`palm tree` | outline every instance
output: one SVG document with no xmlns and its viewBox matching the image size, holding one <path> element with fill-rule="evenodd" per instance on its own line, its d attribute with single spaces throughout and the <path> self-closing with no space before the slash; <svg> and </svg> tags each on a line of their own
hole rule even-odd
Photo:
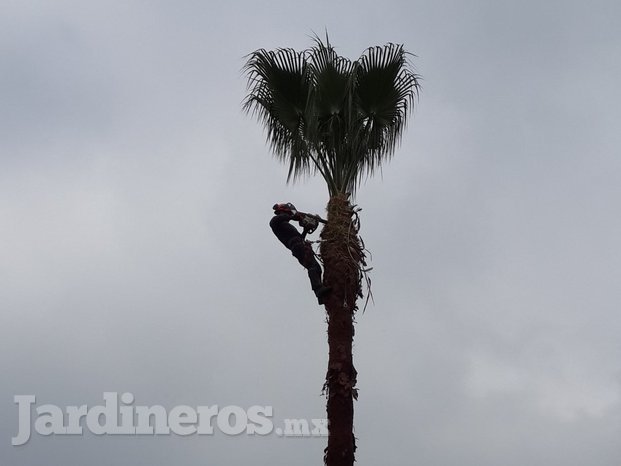
<svg viewBox="0 0 621 466">
<path fill-rule="evenodd" d="M 419 88 L 419 78 L 412 70 L 402 45 L 390 44 L 368 48 L 358 60 L 352 61 L 338 55 L 326 36 L 325 43 L 316 36 L 314 47 L 299 52 L 289 48 L 271 50 L 259 49 L 249 55 L 244 69 L 248 78 L 248 94 L 243 104 L 245 110 L 257 116 L 266 129 L 268 141 L 275 156 L 289 165 L 288 182 L 304 175 L 319 173 L 326 182 L 330 198 L 327 207 L 327 223 L 321 233 L 320 254 L 324 267 L 324 284 L 333 288 L 325 303 L 327 313 L 329 356 L 325 385 L 329 436 L 324 458 L 326 466 L 353 466 L 356 445 L 353 430 L 353 400 L 357 398 L 356 371 L 353 364 L 352 347 L 357 298 L 361 297 L 365 262 L 364 247 L 358 234 L 359 226 L 357 210 L 350 200 L 363 178 L 374 173 L 383 161 L 391 157 L 404 129 L 409 111 Z"/>
</svg>

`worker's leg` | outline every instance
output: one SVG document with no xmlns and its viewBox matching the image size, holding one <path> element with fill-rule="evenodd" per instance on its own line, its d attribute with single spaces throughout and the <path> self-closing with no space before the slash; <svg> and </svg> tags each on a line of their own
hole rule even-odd
<svg viewBox="0 0 621 466">
<path fill-rule="evenodd" d="M 323 285 L 322 278 L 322 272 L 321 267 L 317 260 L 309 243 L 305 242 L 300 237 L 298 241 L 293 241 L 291 245 L 292 254 L 297 258 L 301 265 L 307 269 L 310 282 L 313 290 L 318 299 L 319 304 L 323 304 L 325 297 L 331 289 Z"/>
<path fill-rule="evenodd" d="M 300 235 L 290 239 L 287 246 L 291 251 L 293 256 L 295 257 L 302 266 L 306 267 L 306 259 L 307 253 L 305 243 Z"/>
</svg>

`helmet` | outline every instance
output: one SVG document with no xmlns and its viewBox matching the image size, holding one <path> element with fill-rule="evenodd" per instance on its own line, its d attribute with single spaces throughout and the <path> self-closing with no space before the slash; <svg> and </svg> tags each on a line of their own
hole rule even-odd
<svg viewBox="0 0 621 466">
<path fill-rule="evenodd" d="M 273 210 L 277 212 L 295 212 L 297 211 L 295 207 L 292 203 L 287 203 L 285 204 L 276 204 L 273 206 Z"/>
</svg>

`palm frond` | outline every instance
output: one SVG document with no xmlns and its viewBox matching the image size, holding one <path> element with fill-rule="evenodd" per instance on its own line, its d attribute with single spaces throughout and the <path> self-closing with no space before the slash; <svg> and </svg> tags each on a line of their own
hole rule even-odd
<svg viewBox="0 0 621 466">
<path fill-rule="evenodd" d="M 256 114 L 267 130 L 267 138 L 274 155 L 289 164 L 288 180 L 318 171 L 325 179 L 331 194 L 354 192 L 363 177 L 374 173 L 384 160 L 392 156 L 405 128 L 407 117 L 419 90 L 419 78 L 413 71 L 403 46 L 390 43 L 382 47 L 371 47 L 357 60 L 353 62 L 337 54 L 326 35 L 325 43 L 316 36 L 314 46 L 301 52 L 283 48 L 272 51 L 261 49 L 250 54 L 244 69 L 247 73 L 249 93 L 242 106 L 249 113 Z"/>
<path fill-rule="evenodd" d="M 308 144 L 304 137 L 305 125 L 304 117 L 310 86 L 308 77 L 305 53 L 285 48 L 274 51 L 258 50 L 250 55 L 244 68 L 248 76 L 249 93 L 243 104 L 244 111 L 256 114 L 267 130 L 267 139 L 273 151 L 278 158 L 289 162 L 288 179 L 308 173 L 311 169 L 308 154 Z"/>
<path fill-rule="evenodd" d="M 373 174 L 383 161 L 392 156 L 405 128 L 409 111 L 419 90 L 419 78 L 412 70 L 407 59 L 408 54 L 404 50 L 402 45 L 389 43 L 383 47 L 371 47 L 358 59 L 354 79 L 355 90 L 353 92 L 358 119 L 353 131 L 356 147 L 353 153 L 358 162 L 351 161 L 347 177 L 349 182 L 356 184 L 362 176 Z"/>
</svg>

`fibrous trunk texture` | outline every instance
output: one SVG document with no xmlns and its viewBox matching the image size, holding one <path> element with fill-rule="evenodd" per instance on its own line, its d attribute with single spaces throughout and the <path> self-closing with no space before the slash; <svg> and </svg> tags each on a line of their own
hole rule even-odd
<svg viewBox="0 0 621 466">
<path fill-rule="evenodd" d="M 327 399 L 327 412 L 329 436 L 324 458 L 326 466 L 352 466 L 355 460 L 355 439 L 353 431 L 353 401 L 357 398 L 356 381 L 356 371 L 353 364 L 352 347 L 354 332 L 354 316 L 357 309 L 356 300 L 361 295 L 361 265 L 365 263 L 362 244 L 358 236 L 358 224 L 357 217 L 347 195 L 332 196 L 328 204 L 328 222 L 322 231 L 320 252 L 324 265 L 324 283 L 332 288 L 326 303 L 328 327 L 329 356 L 327 373 L 324 388 Z"/>
</svg>

